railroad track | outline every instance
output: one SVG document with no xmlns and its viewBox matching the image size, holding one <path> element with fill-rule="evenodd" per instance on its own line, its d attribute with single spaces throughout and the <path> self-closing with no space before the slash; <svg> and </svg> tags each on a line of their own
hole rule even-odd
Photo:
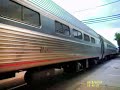
<svg viewBox="0 0 120 90">
<path fill-rule="evenodd" d="M 28 84 L 26 83 L 20 85 L 13 87 L 12 87 L 6 90 L 16 90 L 24 87 Z"/>
</svg>

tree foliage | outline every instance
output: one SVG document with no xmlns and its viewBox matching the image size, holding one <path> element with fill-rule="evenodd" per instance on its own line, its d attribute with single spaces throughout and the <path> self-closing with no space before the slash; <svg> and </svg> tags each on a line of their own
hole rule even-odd
<svg viewBox="0 0 120 90">
<path fill-rule="evenodd" d="M 117 41 L 119 48 L 120 46 L 120 33 L 115 33 L 115 40 Z"/>
</svg>

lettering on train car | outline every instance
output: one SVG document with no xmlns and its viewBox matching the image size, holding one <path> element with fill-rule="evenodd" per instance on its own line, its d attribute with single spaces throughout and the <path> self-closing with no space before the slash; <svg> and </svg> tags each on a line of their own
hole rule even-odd
<svg viewBox="0 0 120 90">
<path fill-rule="evenodd" d="M 51 53 L 53 51 L 51 50 L 47 47 L 40 47 L 40 53 Z"/>
</svg>

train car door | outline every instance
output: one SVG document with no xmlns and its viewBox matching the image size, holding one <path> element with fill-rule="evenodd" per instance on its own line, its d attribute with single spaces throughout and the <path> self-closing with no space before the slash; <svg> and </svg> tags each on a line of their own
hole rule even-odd
<svg viewBox="0 0 120 90">
<path fill-rule="evenodd" d="M 100 36 L 101 49 L 101 59 L 104 58 L 105 47 L 104 46 L 104 41 L 102 37 Z"/>
</svg>

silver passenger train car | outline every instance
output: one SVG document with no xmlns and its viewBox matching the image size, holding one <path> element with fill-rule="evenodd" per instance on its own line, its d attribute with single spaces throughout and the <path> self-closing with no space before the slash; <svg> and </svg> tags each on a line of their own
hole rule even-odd
<svg viewBox="0 0 120 90">
<path fill-rule="evenodd" d="M 94 62 L 95 64 L 99 61 L 103 60 L 105 58 L 110 58 L 116 55 L 117 51 L 116 47 L 110 42 L 101 36 L 91 29 L 74 17 L 50 0 L 0 0 L 0 77 L 1 79 L 13 76 L 17 71 L 25 70 L 28 72 L 24 75 L 26 80 L 30 80 L 30 76 L 36 71 L 37 73 L 39 67 L 39 71 L 53 68 L 63 68 L 65 72 L 69 72 L 78 71 L 84 68 L 88 68 L 91 65 L 90 62 Z"/>
</svg>

